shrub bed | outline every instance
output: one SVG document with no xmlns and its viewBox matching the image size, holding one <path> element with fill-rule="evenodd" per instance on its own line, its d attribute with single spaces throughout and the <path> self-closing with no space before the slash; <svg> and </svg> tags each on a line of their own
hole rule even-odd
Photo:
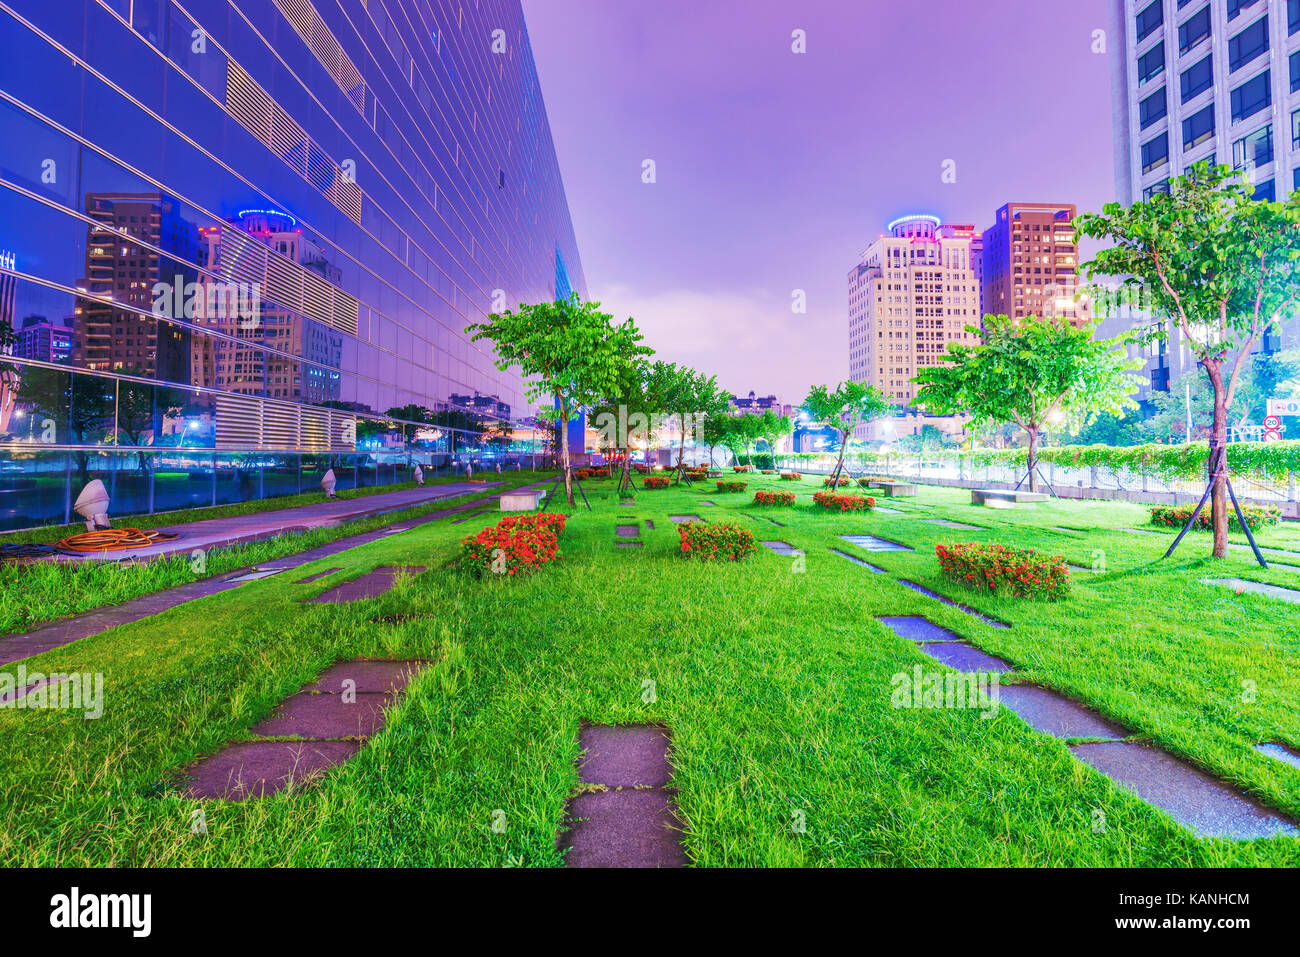
<svg viewBox="0 0 1300 957">
<path fill-rule="evenodd" d="M 748 483 L 737 481 L 716 481 L 717 491 L 721 493 L 736 493 L 743 492 L 747 489 Z"/>
<path fill-rule="evenodd" d="M 702 522 L 689 522 L 678 526 L 682 554 L 689 558 L 697 558 L 703 560 L 721 560 L 740 561 L 757 551 L 757 544 L 752 532 L 730 523 L 707 524 Z"/>
<path fill-rule="evenodd" d="M 546 564 L 560 559 L 557 536 L 550 524 L 543 522 L 523 523 L 517 518 L 506 518 L 496 525 L 483 530 L 476 535 L 461 542 L 461 566 L 477 577 L 492 576 L 506 577 L 531 572 Z M 526 516 L 535 519 L 544 516 Z"/>
<path fill-rule="evenodd" d="M 829 510 L 837 510 L 842 512 L 868 510 L 873 509 L 876 503 L 873 497 L 850 494 L 840 494 L 829 492 L 818 492 L 814 494 L 815 506 Z"/>
<path fill-rule="evenodd" d="M 1023 598 L 1056 600 L 1068 594 L 1070 587 L 1068 566 L 1062 556 L 1048 557 L 1032 549 L 1021 549 L 995 543 L 989 544 L 964 543 L 952 545 L 936 545 L 936 551 L 943 574 L 949 580 L 978 590 L 1012 595 Z"/>
<path fill-rule="evenodd" d="M 643 487 L 647 489 L 661 489 L 666 488 L 670 485 L 670 481 L 667 477 L 659 476 L 647 476 L 643 481 Z"/>
<path fill-rule="evenodd" d="M 795 493 L 791 492 L 773 491 L 756 491 L 754 498 L 754 504 L 763 505 L 769 505 L 790 506 L 795 504 Z"/>
<path fill-rule="evenodd" d="M 1150 506 L 1150 524 L 1180 529 L 1185 526 L 1195 508 L 1193 504 L 1173 506 Z M 1242 504 L 1241 508 L 1248 527 L 1253 531 L 1276 524 L 1280 521 L 1280 510 L 1273 506 Z M 1212 525 L 1210 503 L 1208 502 L 1196 520 L 1193 530 L 1212 530 Z M 1229 528 L 1235 531 L 1242 531 L 1234 509 L 1229 502 L 1228 514 Z"/>
<path fill-rule="evenodd" d="M 797 472 L 782 472 L 779 477 L 780 480 L 791 481 L 800 481 L 803 477 L 801 473 Z"/>
<path fill-rule="evenodd" d="M 525 528 L 542 528 L 547 529 L 558 538 L 562 535 L 567 523 L 567 515 L 563 513 L 542 513 L 505 516 L 495 526 L 502 529 Z"/>
<path fill-rule="evenodd" d="M 733 471 L 737 473 L 747 473 L 753 470 L 752 466 L 744 465 L 746 466 L 733 466 Z"/>
<path fill-rule="evenodd" d="M 833 476 L 826 476 L 823 480 L 823 486 L 827 488 L 847 486 L 853 484 L 853 480 L 845 475 L 840 475 L 837 482 Z"/>
<path fill-rule="evenodd" d="M 761 469 L 761 474 L 769 475 L 774 474 L 774 470 L 770 469 Z"/>
<path fill-rule="evenodd" d="M 581 480 L 596 478 L 603 478 L 611 476 L 608 468 L 600 467 L 602 468 L 582 468 L 575 471 L 575 476 Z"/>
</svg>

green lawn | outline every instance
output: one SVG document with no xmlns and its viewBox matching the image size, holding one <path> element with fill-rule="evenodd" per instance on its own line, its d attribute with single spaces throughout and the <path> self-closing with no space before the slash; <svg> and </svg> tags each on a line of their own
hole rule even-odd
<svg viewBox="0 0 1300 957">
<path fill-rule="evenodd" d="M 1204 577 L 1232 575 L 1300 587 L 1300 566 L 1253 572 L 1247 554 L 1212 563 L 1206 534 L 1193 534 L 1173 561 L 1159 562 L 1166 540 L 1122 533 L 1146 520 L 1139 505 L 1069 502 L 1016 511 L 973 508 L 965 491 L 925 488 L 896 515 L 813 513 L 814 478 L 799 484 L 799 506 L 758 510 L 748 504 L 755 487 L 792 487 L 772 476 L 752 476 L 749 494 L 719 495 L 711 484 L 636 493 L 635 505 L 619 505 L 610 481 L 585 483 L 596 511 L 576 510 L 562 541 L 563 561 L 527 579 L 477 582 L 455 570 L 456 543 L 496 515 L 453 526 L 446 519 L 348 551 L 293 575 L 261 580 L 27 660 L 30 670 L 105 672 L 106 714 L 96 722 L 68 713 L 0 710 L 0 865 L 559 866 L 554 839 L 576 776 L 578 724 L 660 721 L 672 729 L 678 802 L 689 856 L 699 866 L 1003 865 L 1054 866 L 1300 865 L 1300 839 L 1246 843 L 1197 839 L 1161 812 L 1121 791 L 1007 710 L 986 721 L 974 711 L 892 709 L 890 677 L 913 666 L 940 667 L 874 619 L 880 615 L 922 615 L 1016 665 L 1019 679 L 1058 689 L 1300 819 L 1300 772 L 1250 750 L 1260 740 L 1300 741 L 1300 606 L 1198 584 Z M 317 786 L 259 801 L 207 805 L 207 835 L 190 834 L 191 802 L 168 790 L 178 769 L 234 739 L 336 659 L 368 656 L 431 658 L 382 733 Z M 967 593 L 940 579 L 932 546 L 943 541 L 996 541 L 1040 548 L 1086 566 L 1104 558 L 1106 572 L 1079 574 L 1070 599 L 1051 605 Z M 806 551 L 806 570 L 765 550 L 743 564 L 710 565 L 681 558 L 672 513 L 729 519 Z M 406 563 L 430 567 L 381 598 L 348 607 L 296 603 L 376 566 Z M 1014 625 L 1000 631 L 894 583 L 906 577 Z M 915 552 L 868 555 L 837 536 L 868 532 L 913 545 Z M 636 516 L 645 547 L 620 550 L 613 535 L 619 516 Z M 1265 532 L 1264 544 L 1300 551 L 1300 530 L 1290 526 Z M 879 576 L 828 551 L 833 545 L 887 570 Z M 926 523 L 941 517 L 989 527 L 966 533 Z M 290 581 L 336 565 L 345 571 L 304 587 Z M 370 622 L 386 614 L 414 616 L 395 626 Z M 1106 833 L 1091 830 L 1096 809 L 1106 812 Z M 498 808 L 507 814 L 505 834 L 491 829 Z M 1049 531 L 1050 524 L 1090 529 L 1076 534 Z M 805 811 L 806 831 L 791 827 L 795 811 Z M 788 524 L 782 529 L 751 517 L 758 513 Z"/>
</svg>

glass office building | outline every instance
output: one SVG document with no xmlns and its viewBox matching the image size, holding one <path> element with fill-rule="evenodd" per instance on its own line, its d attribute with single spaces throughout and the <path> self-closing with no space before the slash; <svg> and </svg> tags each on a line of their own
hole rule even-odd
<svg viewBox="0 0 1300 957">
<path fill-rule="evenodd" d="M 519 0 L 0 0 L 0 529 L 66 521 L 81 486 L 94 477 L 109 485 L 115 515 L 224 503 L 313 489 L 331 466 L 343 488 L 405 480 L 415 462 L 433 471 L 530 461 L 537 449 L 520 378 L 497 370 L 489 343 L 471 343 L 463 329 L 495 310 L 587 291 Z"/>
</svg>

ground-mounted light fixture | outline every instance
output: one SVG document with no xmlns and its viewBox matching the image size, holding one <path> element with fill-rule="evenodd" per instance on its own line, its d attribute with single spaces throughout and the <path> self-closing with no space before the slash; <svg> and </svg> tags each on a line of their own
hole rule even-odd
<svg viewBox="0 0 1300 957">
<path fill-rule="evenodd" d="M 111 528 L 108 513 L 110 498 L 106 489 L 101 480 L 95 479 L 88 483 L 77 498 L 73 508 L 85 521 L 87 531 Z"/>
<path fill-rule="evenodd" d="M 327 498 L 336 498 L 335 491 L 337 480 L 333 469 L 331 468 L 323 475 L 320 485 Z"/>
</svg>

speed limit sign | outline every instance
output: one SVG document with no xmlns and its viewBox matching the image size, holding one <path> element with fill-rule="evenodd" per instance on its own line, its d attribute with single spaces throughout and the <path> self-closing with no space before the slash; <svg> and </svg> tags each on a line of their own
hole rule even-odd
<svg viewBox="0 0 1300 957">
<path fill-rule="evenodd" d="M 1270 415 L 1264 418 L 1263 423 L 1265 429 L 1271 431 L 1275 431 L 1281 428 L 1281 420 L 1279 416 L 1275 415 Z"/>
</svg>

